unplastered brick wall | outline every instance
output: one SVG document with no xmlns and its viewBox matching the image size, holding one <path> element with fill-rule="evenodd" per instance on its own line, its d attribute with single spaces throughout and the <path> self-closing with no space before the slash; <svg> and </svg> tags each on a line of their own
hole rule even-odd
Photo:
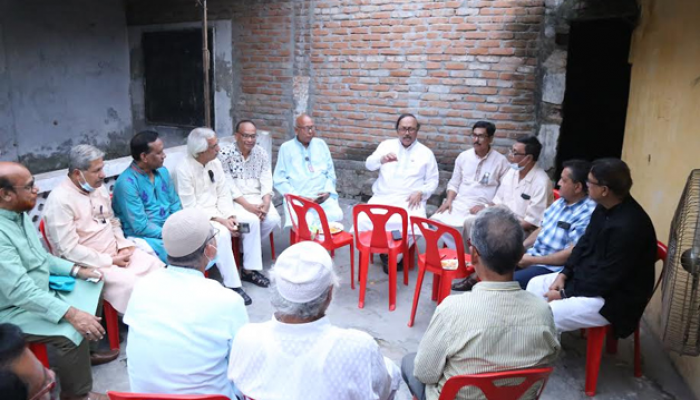
<svg viewBox="0 0 700 400">
<path fill-rule="evenodd" d="M 458 154 L 469 146 L 468 134 L 473 123 L 480 119 L 492 120 L 497 126 L 496 147 L 503 152 L 517 136 L 535 133 L 535 85 L 538 45 L 544 14 L 544 0 L 448 1 L 420 0 L 313 0 L 209 0 L 210 19 L 232 19 L 233 65 L 216 67 L 234 69 L 233 120 L 252 118 L 260 128 L 272 132 L 274 152 L 284 140 L 293 136 L 294 117 L 303 110 L 311 114 L 322 138 L 328 143 L 339 171 L 339 192 L 355 197 L 367 197 L 370 182 L 377 175 L 363 171 L 363 162 L 381 140 L 395 136 L 394 124 L 398 115 L 404 112 L 416 113 L 422 125 L 419 139 L 434 151 L 441 169 L 441 189 Z M 138 24 L 192 21 L 200 18 L 193 1 L 173 0 L 127 1 L 128 22 Z"/>
</svg>

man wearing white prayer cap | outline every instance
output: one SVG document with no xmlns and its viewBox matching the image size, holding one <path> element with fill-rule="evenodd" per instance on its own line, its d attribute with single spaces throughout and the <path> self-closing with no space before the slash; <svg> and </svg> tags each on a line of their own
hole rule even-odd
<svg viewBox="0 0 700 400">
<path fill-rule="evenodd" d="M 227 360 L 233 339 L 240 328 L 249 321 L 242 296 L 203 276 L 205 269 L 216 257 L 217 252 L 216 229 L 212 227 L 206 214 L 199 209 L 185 209 L 172 214 L 164 223 L 162 234 L 164 247 L 168 255 L 168 266 L 141 279 L 135 287 L 124 317 L 124 322 L 129 325 L 129 339 L 127 345 L 128 369 L 131 391 L 141 393 L 188 394 L 218 394 L 234 399 L 237 392 L 233 384 L 227 377 Z"/>
<path fill-rule="evenodd" d="M 229 365 L 228 376 L 242 393 L 249 398 L 262 399 L 283 398 L 288 399 L 334 399 L 338 400 L 363 399 L 393 399 L 400 382 L 400 371 L 393 362 L 382 356 L 376 341 L 365 332 L 333 326 L 326 314 L 334 293 L 338 286 L 338 277 L 333 268 L 333 262 L 327 251 L 319 244 L 308 241 L 289 246 L 279 257 L 271 273 L 271 302 L 275 311 L 271 321 L 246 325 L 237 333 L 232 346 Z"/>
</svg>

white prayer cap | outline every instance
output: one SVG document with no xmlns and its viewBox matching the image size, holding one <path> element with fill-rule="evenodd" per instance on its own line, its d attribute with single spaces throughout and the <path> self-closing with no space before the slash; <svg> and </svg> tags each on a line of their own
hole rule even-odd
<svg viewBox="0 0 700 400">
<path fill-rule="evenodd" d="M 166 221 L 163 226 L 162 235 L 164 247 L 168 255 L 172 257 L 181 257 L 189 255 L 201 247 L 210 236 L 212 227 L 207 216 L 203 211 L 196 209 L 185 209 L 172 214 Z"/>
<path fill-rule="evenodd" d="M 316 242 L 304 241 L 289 247 L 280 254 L 272 271 L 273 276 L 277 290 L 284 299 L 294 303 L 307 303 L 320 297 L 331 285 L 335 284 L 337 278 L 333 270 L 333 262 L 326 249 Z"/>
</svg>

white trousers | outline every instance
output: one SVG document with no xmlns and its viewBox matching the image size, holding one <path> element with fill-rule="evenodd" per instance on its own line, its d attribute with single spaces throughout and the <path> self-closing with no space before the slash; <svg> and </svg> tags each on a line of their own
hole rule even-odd
<svg viewBox="0 0 700 400">
<path fill-rule="evenodd" d="M 605 302 L 602 297 L 571 297 L 566 299 L 556 300 L 549 303 L 553 313 L 555 325 L 558 331 L 563 332 L 578 330 L 579 329 L 609 325 L 609 321 L 599 313 L 600 309 L 604 306 Z M 534 277 L 529 282 L 527 286 L 527 291 L 533 293 L 538 296 L 543 297 L 548 292 L 551 285 L 560 273 L 552 273 Z"/>
<path fill-rule="evenodd" d="M 237 288 L 241 287 L 241 282 L 233 253 L 231 239 L 231 233 L 226 227 L 214 221 L 211 221 L 212 226 L 218 230 L 218 233 L 216 237 L 217 247 L 217 255 L 216 264 L 222 277 L 224 286 L 230 288 Z"/>
<path fill-rule="evenodd" d="M 243 268 L 247 270 L 261 271 L 263 269 L 262 256 L 262 240 L 268 237 L 272 231 L 280 226 L 281 218 L 274 206 L 271 205 L 265 219 L 262 221 L 254 214 L 247 211 L 241 207 L 236 207 L 236 218 L 239 223 L 244 222 L 249 224 L 250 228 L 250 232 L 241 235 L 241 241 L 243 249 Z"/>
</svg>

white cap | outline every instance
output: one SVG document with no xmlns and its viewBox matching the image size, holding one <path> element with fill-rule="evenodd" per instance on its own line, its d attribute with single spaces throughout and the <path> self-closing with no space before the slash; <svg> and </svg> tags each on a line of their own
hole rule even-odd
<svg viewBox="0 0 700 400">
<path fill-rule="evenodd" d="M 168 255 L 172 257 L 181 257 L 189 255 L 204 245 L 205 241 L 209 238 L 212 227 L 207 216 L 203 211 L 196 209 L 185 209 L 172 214 L 166 221 L 163 226 L 162 232 L 163 244 Z"/>
<path fill-rule="evenodd" d="M 320 297 L 336 280 L 332 260 L 326 249 L 316 242 L 304 241 L 289 247 L 280 254 L 271 272 L 273 276 L 279 294 L 285 299 L 294 303 L 307 303 Z"/>
</svg>

